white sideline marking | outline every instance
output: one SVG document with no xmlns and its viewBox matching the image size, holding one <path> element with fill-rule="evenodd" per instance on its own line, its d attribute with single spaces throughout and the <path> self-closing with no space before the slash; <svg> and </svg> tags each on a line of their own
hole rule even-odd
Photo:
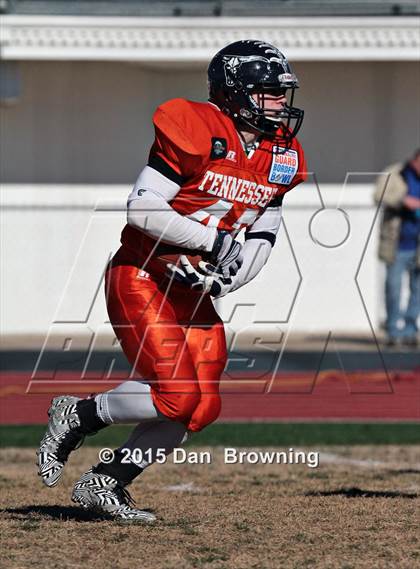
<svg viewBox="0 0 420 569">
<path fill-rule="evenodd" d="M 176 492 L 191 492 L 195 493 L 202 492 L 201 488 L 195 486 L 194 482 L 189 482 L 187 483 L 182 483 L 177 485 L 173 485 L 165 487 L 165 490 Z"/>
<path fill-rule="evenodd" d="M 373 460 L 369 459 L 354 459 L 345 457 L 332 453 L 320 452 L 319 461 L 320 465 L 327 463 L 345 464 L 365 468 L 397 468 L 408 467 L 414 469 L 420 469 L 420 464 L 403 465 L 399 463 L 386 462 Z"/>
</svg>

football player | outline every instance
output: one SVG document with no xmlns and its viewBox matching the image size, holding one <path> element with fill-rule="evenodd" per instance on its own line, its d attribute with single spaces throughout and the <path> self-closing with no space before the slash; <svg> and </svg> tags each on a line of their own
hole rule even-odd
<svg viewBox="0 0 420 569">
<path fill-rule="evenodd" d="M 58 481 L 70 452 L 79 446 L 85 437 L 111 424 L 138 423 L 128 440 L 116 450 L 111 464 L 99 463 L 81 477 L 74 487 L 72 500 L 82 506 L 121 519 L 152 522 L 156 516 L 133 506 L 125 487 L 163 452 L 167 454 L 183 442 L 188 432 L 197 432 L 217 419 L 220 411 L 219 382 L 227 357 L 223 324 L 214 308 L 212 300 L 238 289 L 255 277 L 267 262 L 280 225 L 283 195 L 305 179 L 306 166 L 302 149 L 296 137 L 303 118 L 303 111 L 292 104 L 298 81 L 285 57 L 275 46 L 254 39 L 231 43 L 215 55 L 208 68 L 209 100 L 206 104 L 176 98 L 159 106 L 154 115 L 155 138 L 147 165 L 141 173 L 128 199 L 127 224 L 122 232 L 121 246 L 106 270 L 106 297 L 109 316 L 122 348 L 138 379 L 128 380 L 112 390 L 88 399 L 67 396 L 55 397 L 49 410 L 49 424 L 38 453 L 39 473 L 47 486 L 54 486 Z M 245 237 L 243 246 L 235 238 L 242 229 Z"/>
</svg>

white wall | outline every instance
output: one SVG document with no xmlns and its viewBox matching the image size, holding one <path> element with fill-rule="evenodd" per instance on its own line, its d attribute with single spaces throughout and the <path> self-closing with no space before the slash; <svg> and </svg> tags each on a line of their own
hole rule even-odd
<svg viewBox="0 0 420 569">
<path fill-rule="evenodd" d="M 246 334 L 245 329 L 251 325 L 258 328 L 267 335 L 268 331 L 275 332 L 316 334 L 329 331 L 341 334 L 371 333 L 371 325 L 377 329 L 382 315 L 382 277 L 376 255 L 377 245 L 377 222 L 374 226 L 376 209 L 372 204 L 372 188 L 368 185 L 353 185 L 345 187 L 330 185 L 321 185 L 320 190 L 325 207 L 321 206 L 320 197 L 315 186 L 307 184 L 290 193 L 285 200 L 283 224 L 275 247 L 266 267 L 249 285 L 223 298 L 221 302 L 221 311 L 229 329 Z"/>
<path fill-rule="evenodd" d="M 35 62 L 19 62 L 22 79 L 22 96 L 16 104 L 0 108 L 1 134 L 1 165 L 0 180 L 6 183 L 28 183 L 131 184 L 146 161 L 153 134 L 150 120 L 154 108 L 165 99 L 179 96 L 201 100 L 206 99 L 206 80 L 205 67 L 198 64 L 171 65 L 92 62 Z M 305 109 L 305 121 L 300 137 L 306 151 L 309 169 L 315 172 L 320 182 L 341 184 L 347 172 L 369 172 L 381 170 L 390 162 L 408 157 L 420 143 L 420 68 L 416 62 L 301 62 L 294 66 L 302 85 L 295 102 Z"/>
<path fill-rule="evenodd" d="M 371 199 L 372 187 L 363 185 L 341 186 L 320 185 L 325 208 L 322 212 L 319 196 L 315 187 L 308 183 L 291 192 L 285 201 L 283 226 L 269 263 L 253 282 L 222 300 L 218 307 L 230 331 L 245 333 L 251 328 L 287 332 L 317 332 L 330 330 L 340 332 L 369 332 L 369 324 L 354 279 L 360 263 L 359 285 L 372 322 L 377 327 L 381 302 L 378 292 L 381 286 L 376 257 L 376 234 L 374 230 L 362 260 L 375 212 Z M 108 256 L 118 248 L 120 232 L 125 221 L 125 201 L 130 188 L 126 186 L 21 186 L 4 186 L 2 194 L 2 220 L 1 253 L 3 265 L 1 280 L 1 322 L 3 334 L 46 334 L 53 322 L 61 322 L 53 330 L 77 335 L 89 328 L 94 330 L 103 325 L 106 315 L 101 278 Z M 350 232 L 344 243 L 337 247 L 324 247 L 335 245 L 346 237 L 349 224 Z M 338 203 L 346 215 L 336 209 Z M 302 284 L 294 298 L 300 280 Z"/>
<path fill-rule="evenodd" d="M 379 172 L 388 164 L 408 158 L 420 144 L 420 67 L 417 63 L 395 62 L 366 62 L 362 63 L 342 62 L 338 63 L 327 63 L 300 64 L 295 66 L 301 80 L 299 100 L 306 111 L 301 139 L 308 159 L 308 167 L 315 172 L 320 182 L 341 184 L 348 172 Z M 368 179 L 364 178 L 360 183 L 367 183 Z"/>
</svg>

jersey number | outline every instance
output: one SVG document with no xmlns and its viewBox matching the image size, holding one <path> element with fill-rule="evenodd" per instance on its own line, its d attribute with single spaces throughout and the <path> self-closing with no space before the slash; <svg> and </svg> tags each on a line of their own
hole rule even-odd
<svg viewBox="0 0 420 569">
<path fill-rule="evenodd" d="M 201 222 L 208 218 L 207 226 L 214 227 L 218 227 L 220 222 L 229 212 L 232 208 L 234 203 L 221 199 L 216 202 L 206 207 L 186 216 L 189 218 Z M 242 212 L 240 216 L 232 225 L 232 229 L 239 229 L 244 225 L 249 226 L 254 222 L 259 212 L 255 209 L 247 208 Z"/>
</svg>

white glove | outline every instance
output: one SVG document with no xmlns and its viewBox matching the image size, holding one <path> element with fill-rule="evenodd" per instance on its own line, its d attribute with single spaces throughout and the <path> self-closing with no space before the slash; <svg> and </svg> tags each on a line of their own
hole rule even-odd
<svg viewBox="0 0 420 569">
<path fill-rule="evenodd" d="M 199 292 L 208 293 L 215 298 L 219 298 L 227 294 L 231 289 L 233 285 L 233 281 L 231 277 L 226 278 L 219 274 L 209 270 L 206 263 L 202 261 L 199 262 L 200 269 L 207 274 L 202 274 L 193 267 L 186 256 L 182 255 L 180 259 L 181 268 L 168 262 L 167 267 L 167 276 L 187 286 L 192 290 Z"/>
<path fill-rule="evenodd" d="M 209 263 L 214 267 L 214 272 L 220 273 L 224 278 L 228 278 L 236 274 L 241 266 L 243 261 L 241 253 L 242 246 L 239 242 L 232 238 L 228 231 L 220 230 L 217 234 L 209 259 Z"/>
</svg>

